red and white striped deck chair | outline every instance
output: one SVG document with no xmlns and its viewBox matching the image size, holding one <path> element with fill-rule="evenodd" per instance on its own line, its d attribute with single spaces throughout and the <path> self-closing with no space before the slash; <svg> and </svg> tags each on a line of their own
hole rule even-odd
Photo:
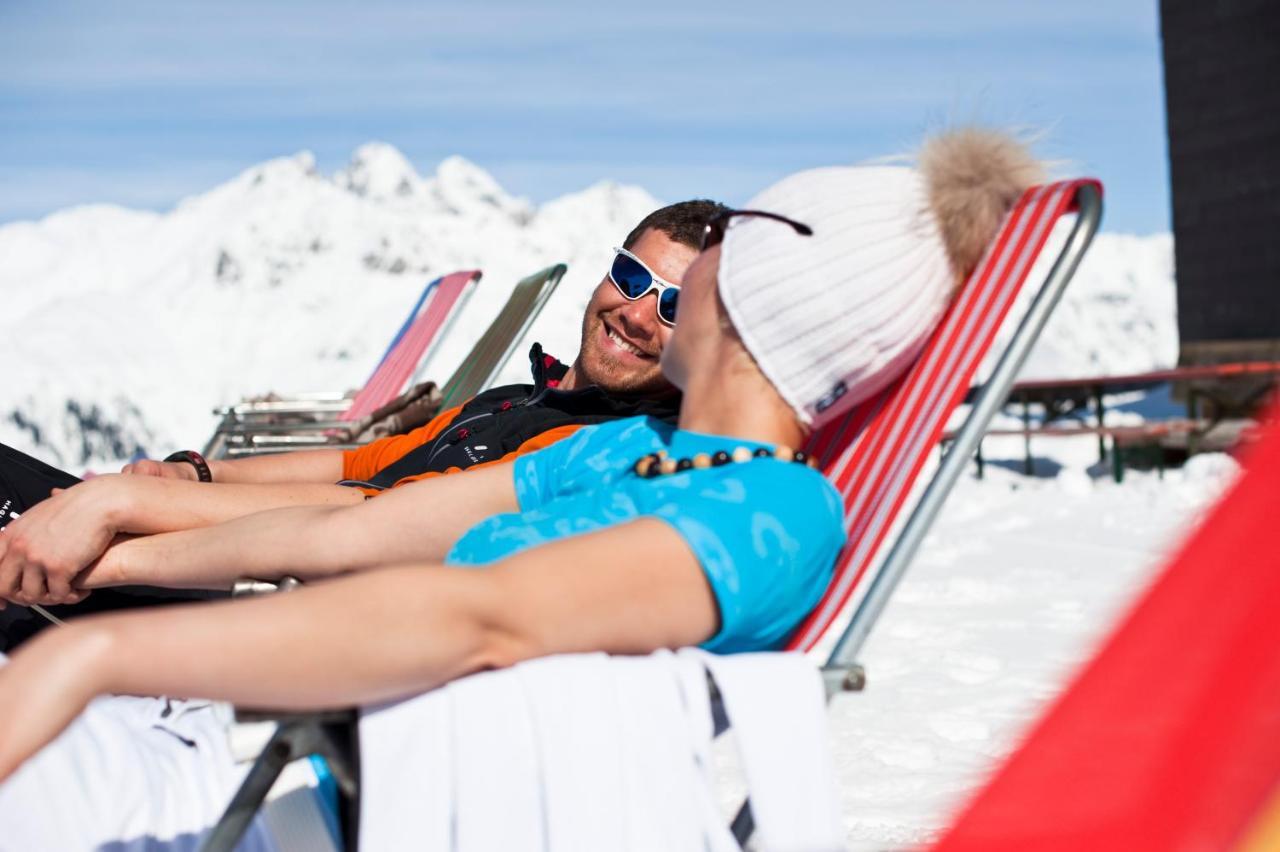
<svg viewBox="0 0 1280 852">
<path fill-rule="evenodd" d="M 336 418 L 342 422 L 351 422 L 366 416 L 389 402 L 402 392 L 431 346 L 443 337 L 442 331 L 464 301 L 463 297 L 482 276 L 479 270 L 453 272 L 432 283 L 429 293 L 410 324 L 406 327 L 347 409 Z"/>
<path fill-rule="evenodd" d="M 1096 231 L 1101 212 L 1101 184 L 1085 178 L 1030 188 L 1014 207 L 981 262 L 960 291 L 914 364 L 895 383 L 812 436 L 807 448 L 843 497 L 847 540 L 825 595 L 788 641 L 786 650 L 811 652 L 856 595 L 862 598 L 822 669 L 828 693 L 861 689 L 865 679 L 854 659 L 994 413 L 1001 407 L 1023 362 Z M 987 382 L 983 386 L 966 421 L 888 554 L 873 573 L 876 556 L 954 410 L 962 401 L 1057 220 L 1071 212 L 1079 213 L 1074 229 Z M 735 836 L 744 843 L 753 831 L 750 810 L 745 804 L 732 824 Z"/>
<path fill-rule="evenodd" d="M 811 651 L 867 577 L 869 568 L 944 427 L 966 392 L 1057 220 L 1088 205 L 1092 216 L 1083 215 L 1036 302 L 1051 296 L 1036 327 L 1020 329 L 1005 355 L 1019 360 L 1003 370 L 1011 380 L 1093 234 L 1101 204 L 1101 184 L 1093 180 L 1070 180 L 1029 189 L 1010 213 L 992 245 L 957 296 L 913 366 L 896 382 L 813 436 L 808 448 L 845 501 L 845 527 L 849 536 L 825 596 L 788 642 L 788 650 Z M 997 385 L 1002 373 L 998 366 L 985 388 L 998 407 L 1008 390 Z M 951 453 L 963 464 L 969 453 L 958 442 Z M 985 430 L 991 409 L 976 431 Z M 1024 323 L 1035 320 L 1033 307 Z M 1057 283 L 1056 293 L 1042 292 Z M 975 402 L 974 414 L 979 414 L 980 402 Z M 1071 269 L 1059 269 L 1067 261 Z"/>
</svg>

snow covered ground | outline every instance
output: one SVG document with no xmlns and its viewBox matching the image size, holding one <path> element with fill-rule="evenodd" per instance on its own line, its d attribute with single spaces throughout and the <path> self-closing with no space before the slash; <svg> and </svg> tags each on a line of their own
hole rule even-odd
<svg viewBox="0 0 1280 852">
<path fill-rule="evenodd" d="M 936 834 L 1006 755 L 1155 575 L 1165 556 L 1236 473 L 1236 463 L 1225 455 L 1204 455 L 1159 479 L 1156 473 L 1130 472 L 1119 486 L 1096 466 L 1096 443 L 1088 437 L 1039 442 L 1036 454 L 1063 466 L 1053 478 L 1028 477 L 1008 468 L 1021 469 L 1021 443 L 988 440 L 986 478 L 963 477 L 864 650 L 869 685 L 864 692 L 838 696 L 828 711 L 850 849 L 915 847 Z"/>
<path fill-rule="evenodd" d="M 454 269 L 480 267 L 487 273 L 449 339 L 429 365 L 430 377 L 446 376 L 498 309 L 516 278 L 557 261 L 570 263 L 570 272 L 529 337 L 571 356 L 587 295 L 603 273 L 611 249 L 657 202 L 642 189 L 605 183 L 536 208 L 502 190 L 481 168 L 454 157 L 424 179 L 394 148 L 373 144 L 358 149 L 346 170 L 321 176 L 306 153 L 262 164 L 162 215 L 101 206 L 64 211 L 41 221 L 0 226 L 0 440 L 70 468 L 110 469 L 138 451 L 156 455 L 203 442 L 214 425 L 208 410 L 245 394 L 358 387 L 427 279 Z M 987 441 L 987 479 L 963 478 L 865 651 L 868 690 L 837 698 L 830 712 L 849 842 L 856 850 L 914 846 L 933 836 L 1086 657 L 1235 468 L 1224 456 L 1205 456 L 1164 477 L 1134 472 L 1119 486 L 1096 467 L 1094 440 L 1073 438 L 1037 443 L 1039 478 L 1021 475 L 1021 442 Z M 1177 350 L 1170 235 L 1140 237 L 1101 233 L 1023 374 L 1040 377 L 1135 371 L 1173 365 Z M 521 380 L 524 359 L 516 359 L 502 378 Z M 1141 419 L 1138 406 L 1117 418 Z"/>
</svg>

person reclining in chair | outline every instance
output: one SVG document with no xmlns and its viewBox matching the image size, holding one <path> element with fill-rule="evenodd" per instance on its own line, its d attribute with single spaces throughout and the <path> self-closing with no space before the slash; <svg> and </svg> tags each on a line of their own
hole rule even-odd
<svg viewBox="0 0 1280 852">
<path fill-rule="evenodd" d="M 1036 169 L 1021 147 L 1001 135 L 969 130 L 939 137 L 922 150 L 919 169 L 885 166 L 825 168 L 792 175 L 754 198 L 747 210 L 722 212 L 707 227 L 702 250 L 683 277 L 678 321 L 661 358 L 663 372 L 683 393 L 678 425 L 642 416 L 587 427 L 546 449 L 463 476 L 437 477 L 351 507 L 280 508 L 208 528 L 140 538 L 113 546 L 82 578 L 86 586 L 136 581 L 222 587 L 241 573 L 270 580 L 292 574 L 310 582 L 296 591 L 251 599 L 89 617 L 36 637 L 0 668 L 0 780 L 0 821 L 8 835 L 51 846 L 44 819 L 61 831 L 89 831 L 88 820 L 101 820 L 100 842 L 108 841 L 140 799 L 167 826 L 198 834 L 225 803 L 239 776 L 216 745 L 220 722 L 193 702 L 111 698 L 95 703 L 52 747 L 42 750 L 100 694 L 199 696 L 257 707 L 308 709 L 361 705 L 413 695 L 467 674 L 556 653 L 640 654 L 692 644 L 723 653 L 778 648 L 821 596 L 844 540 L 841 497 L 800 451 L 809 432 L 886 386 L 908 368 Z M 82 773 L 83 753 L 103 737 L 127 740 L 132 759 L 110 786 L 58 781 Z M 176 763 L 198 792 L 148 799 L 147 766 Z M 189 727 L 167 734 L 155 708 Z M 343 624 L 377 624 L 377 629 L 341 630 Z"/>
<path fill-rule="evenodd" d="M 159 533 L 205 526 L 265 509 L 312 504 L 345 505 L 417 480 L 500 463 L 548 445 L 589 424 L 642 414 L 674 421 L 680 396 L 660 372 L 658 357 L 671 332 L 677 291 L 665 284 L 679 279 L 695 255 L 706 221 L 726 207 L 710 200 L 692 200 L 664 207 L 646 216 L 627 236 L 607 272 L 593 292 L 583 317 L 580 352 L 568 368 L 534 345 L 531 355 L 533 384 L 508 385 L 487 390 L 405 435 L 387 437 L 354 450 L 313 450 L 207 463 L 212 483 L 198 482 L 198 456 L 191 462 L 140 461 L 126 466 L 123 473 L 147 476 L 102 476 L 82 483 L 31 511 L 0 535 L 11 535 L 9 552 L 0 561 L 0 592 L 20 603 L 44 595 L 54 615 L 64 619 L 96 611 L 189 599 L 191 594 L 162 594 L 146 587 L 107 592 L 76 606 L 83 595 L 70 587 L 76 573 L 99 556 L 115 535 Z M 5 478 L 24 477 L 45 495 L 50 487 L 76 481 L 69 475 L 32 469 L 44 466 L 0 445 L 0 504 L 5 499 Z M 50 623 L 32 611 L 15 609 L 0 615 L 0 652 L 13 648 Z"/>
</svg>

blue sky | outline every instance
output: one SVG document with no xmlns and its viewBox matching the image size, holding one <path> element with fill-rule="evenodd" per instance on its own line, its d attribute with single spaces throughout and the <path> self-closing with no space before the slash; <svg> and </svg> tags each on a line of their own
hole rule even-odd
<svg viewBox="0 0 1280 852">
<path fill-rule="evenodd" d="M 243 2 L 63 2 L 59 0 L 0 0 L 0 222 L 37 217 L 70 204 L 103 201 L 162 210 L 267 158 L 311 149 L 325 172 L 341 167 L 358 144 L 375 139 L 394 143 L 426 174 L 444 156 L 459 153 L 491 171 L 508 190 L 540 202 L 605 178 L 641 184 L 664 200 L 707 195 L 738 204 L 788 171 L 908 151 L 929 129 L 975 120 L 1034 131 L 1039 155 L 1060 163 L 1059 172 L 1096 174 L 1108 187 L 1107 229 L 1144 233 L 1169 229 L 1168 169 L 1156 0 L 1064 4 L 1033 0 L 766 2 L 653 2 L 625 5 L 588 0 L 528 2 Z"/>
</svg>

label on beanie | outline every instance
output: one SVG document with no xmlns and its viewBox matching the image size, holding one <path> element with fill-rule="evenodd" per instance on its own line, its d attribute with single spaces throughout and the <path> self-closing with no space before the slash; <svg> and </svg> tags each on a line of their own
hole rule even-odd
<svg viewBox="0 0 1280 852">
<path fill-rule="evenodd" d="M 842 380 L 835 385 L 832 389 L 816 403 L 815 408 L 816 413 L 820 414 L 827 410 L 846 394 L 847 390 L 847 384 Z"/>
</svg>

